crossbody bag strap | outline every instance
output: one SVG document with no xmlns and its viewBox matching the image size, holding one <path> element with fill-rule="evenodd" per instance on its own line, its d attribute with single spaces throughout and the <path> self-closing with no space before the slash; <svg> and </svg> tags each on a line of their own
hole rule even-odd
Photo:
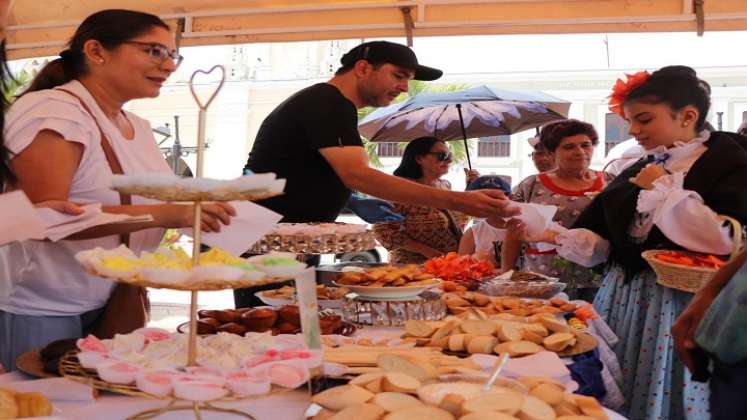
<svg viewBox="0 0 747 420">
<path fill-rule="evenodd" d="M 98 121 L 87 105 L 77 94 L 65 89 L 58 88 L 56 90 L 64 92 L 72 96 L 77 99 L 83 108 L 91 117 L 97 126 L 100 133 L 101 142 L 101 146 L 105 155 L 106 159 L 113 174 L 122 174 L 124 173 L 121 165 L 112 147 L 110 142 L 106 136 Z M 127 194 L 119 193 L 120 201 L 120 205 L 132 205 L 131 195 Z M 129 234 L 121 234 L 121 242 L 129 247 Z"/>
</svg>

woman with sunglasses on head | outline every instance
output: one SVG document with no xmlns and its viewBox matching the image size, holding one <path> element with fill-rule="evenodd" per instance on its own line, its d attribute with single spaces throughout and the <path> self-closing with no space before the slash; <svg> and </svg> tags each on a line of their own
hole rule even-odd
<svg viewBox="0 0 747 420">
<path fill-rule="evenodd" d="M 612 178 L 604 172 L 593 171 L 589 168 L 594 149 L 598 142 L 598 136 L 592 124 L 572 119 L 547 124 L 540 132 L 539 142 L 535 147 L 535 152 L 541 150 L 550 156 L 549 161 L 555 163 L 555 168 L 545 172 L 527 177 L 514 190 L 513 201 L 557 206 L 558 208 L 553 220 L 562 226 L 570 227 L 592 200 L 588 193 L 596 193 L 602 190 Z M 515 268 L 518 264 L 526 271 L 539 273 L 558 278 L 567 285 L 565 291 L 571 299 L 593 300 L 598 284 L 595 280 L 597 276 L 590 270 L 564 260 L 553 250 L 540 250 L 536 244 L 528 243 L 519 264 L 519 256 L 522 243 L 517 233 L 509 230 L 502 247 L 501 266 L 504 272 Z"/>
<path fill-rule="evenodd" d="M 378 241 L 388 249 L 391 263 L 421 263 L 430 258 L 457 251 L 463 231 L 468 221 L 468 217 L 460 212 L 423 206 L 395 203 L 393 211 L 403 216 L 404 220 L 397 222 L 387 222 L 374 225 L 374 232 Z M 399 167 L 394 171 L 394 175 L 440 189 L 451 189 L 450 183 L 440 178 L 448 173 L 453 158 L 446 143 L 433 137 L 421 137 L 410 142 L 406 147 Z M 474 171 L 465 174 L 469 177 L 475 175 Z"/>
<path fill-rule="evenodd" d="M 188 227 L 193 225 L 192 205 L 166 204 L 136 196 L 122 196 L 109 189 L 113 173 L 171 172 L 153 137 L 149 122 L 121 109 L 131 99 L 157 97 L 165 80 L 176 70 L 181 59 L 175 51 L 174 39 L 167 25 L 156 16 L 129 10 L 104 10 L 91 15 L 82 22 L 69 42 L 69 48 L 42 69 L 22 96 L 13 103 L 6 118 L 5 144 L 12 154 L 10 165 L 17 179 L 10 187 L 23 190 L 33 202 L 48 200 L 67 200 L 77 203 L 101 203 L 105 212 L 135 215 L 152 214 L 153 222 L 98 226 L 57 242 L 24 241 L 12 243 L 0 249 L 0 362 L 10 369 L 19 354 L 57 339 L 83 336 L 91 330 L 111 295 L 114 285 L 84 272 L 74 257 L 77 252 L 95 247 L 114 248 L 124 242 L 136 253 L 157 248 L 166 228 Z M 202 229 L 216 232 L 236 212 L 226 204 L 208 204 L 203 207 Z"/>
<path fill-rule="evenodd" d="M 735 234 L 720 216 L 730 216 L 744 225 L 747 221 L 747 150 L 736 134 L 706 130 L 706 119 L 710 106 L 710 88 L 690 67 L 669 65 L 653 73 L 640 72 L 616 82 L 610 102 L 610 109 L 618 113 L 630 123 L 630 132 L 646 152 L 646 156 L 626 169 L 597 196 L 578 219 L 572 229 L 552 229 L 532 239 L 557 244 L 560 256 L 586 266 L 606 263 L 601 287 L 594 302 L 595 308 L 621 340 L 613 347 L 623 370 L 622 390 L 626 400 L 626 415 L 636 419 L 705 419 L 709 417 L 707 391 L 704 385 L 693 382 L 682 361 L 675 354 L 671 329 L 674 321 L 692 298 L 694 294 L 658 285 L 654 272 L 640 256 L 643 251 L 654 249 L 681 249 L 723 256 L 731 252 Z"/>
</svg>

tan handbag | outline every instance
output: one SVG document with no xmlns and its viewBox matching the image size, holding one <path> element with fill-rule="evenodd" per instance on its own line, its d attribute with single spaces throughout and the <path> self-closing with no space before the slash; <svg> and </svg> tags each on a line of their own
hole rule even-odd
<svg viewBox="0 0 747 420">
<path fill-rule="evenodd" d="M 116 334 L 126 334 L 145 326 L 149 320 L 150 306 L 147 291 L 144 287 L 136 286 L 123 283 L 117 283 L 102 313 L 95 323 L 92 332 L 96 337 L 103 339 L 111 338 Z M 113 174 L 124 174 L 121 165 L 101 127 L 93 114 L 83 100 L 74 93 L 64 89 L 56 89 L 69 94 L 77 99 L 94 120 L 100 132 L 102 149 Z M 131 205 L 131 195 L 120 193 L 120 203 L 124 205 Z M 123 234 L 120 238 L 122 243 L 129 246 L 129 234 Z"/>
</svg>

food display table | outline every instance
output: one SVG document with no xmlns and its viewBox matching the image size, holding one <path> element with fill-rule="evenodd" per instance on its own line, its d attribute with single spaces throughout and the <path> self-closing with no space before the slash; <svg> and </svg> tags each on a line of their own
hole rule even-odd
<svg viewBox="0 0 747 420">
<path fill-rule="evenodd" d="M 38 418 L 48 420 L 59 419 L 124 419 L 135 414 L 163 405 L 163 401 L 146 398 L 141 398 L 102 392 L 96 399 L 71 401 L 64 398 L 51 398 L 54 408 L 54 415 L 50 417 Z M 222 407 L 239 409 L 252 415 L 259 420 L 268 419 L 302 419 L 311 402 L 309 394 L 305 387 L 297 390 L 250 400 L 220 403 L 215 404 Z M 0 375 L 0 387 L 9 387 L 24 386 L 23 390 L 28 391 L 36 384 L 44 384 L 40 380 L 16 371 Z M 355 336 L 361 338 L 380 339 L 395 338 L 402 334 L 402 328 L 367 327 L 357 331 Z M 616 361 L 601 357 L 605 364 L 603 375 L 610 376 L 616 369 Z M 204 419 L 236 419 L 231 414 L 207 412 L 202 414 Z M 184 418 L 184 411 L 162 414 L 159 419 L 177 419 Z M 623 419 L 625 418 L 611 411 L 607 410 L 610 419 Z M 608 394 L 614 394 L 620 391 L 608 387 Z"/>
</svg>

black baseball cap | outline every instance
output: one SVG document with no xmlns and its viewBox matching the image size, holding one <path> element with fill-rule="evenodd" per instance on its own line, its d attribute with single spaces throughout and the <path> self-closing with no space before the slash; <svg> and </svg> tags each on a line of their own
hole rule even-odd
<svg viewBox="0 0 747 420">
<path fill-rule="evenodd" d="M 365 60 L 372 64 L 386 63 L 393 64 L 406 69 L 413 70 L 415 73 L 414 80 L 431 81 L 439 78 L 444 74 L 441 70 L 421 65 L 418 63 L 415 53 L 407 46 L 386 41 L 371 41 L 359 45 L 355 47 L 348 52 L 340 59 L 343 66 L 352 66 L 359 60 Z"/>
</svg>

